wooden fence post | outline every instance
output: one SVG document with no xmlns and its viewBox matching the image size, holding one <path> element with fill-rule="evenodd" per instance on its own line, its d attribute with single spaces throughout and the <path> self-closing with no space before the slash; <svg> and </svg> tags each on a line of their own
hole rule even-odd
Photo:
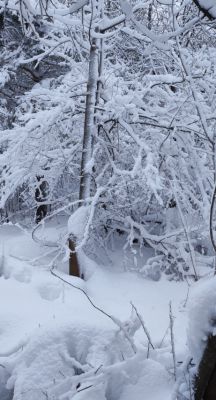
<svg viewBox="0 0 216 400">
<path fill-rule="evenodd" d="M 72 276 L 81 277 L 80 273 L 80 269 L 78 260 L 76 251 L 75 250 L 75 242 L 74 238 L 69 238 L 69 243 L 68 241 L 70 251 L 69 266 L 69 275 Z"/>
</svg>

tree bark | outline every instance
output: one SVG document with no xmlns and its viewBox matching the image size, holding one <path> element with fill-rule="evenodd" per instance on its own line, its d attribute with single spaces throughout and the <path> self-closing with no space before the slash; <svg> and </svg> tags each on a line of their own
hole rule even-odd
<svg viewBox="0 0 216 400">
<path fill-rule="evenodd" d="M 88 165 L 91 159 L 92 154 L 93 142 L 93 134 L 95 131 L 95 109 L 98 86 L 98 53 L 97 40 L 93 38 L 90 49 L 89 68 L 89 74 L 87 86 L 87 91 L 85 115 L 82 152 L 80 185 L 79 198 L 81 200 L 86 200 L 90 196 L 91 178 L 91 171 Z M 69 275 L 81 277 L 80 267 L 78 261 L 77 255 L 75 251 L 76 245 L 75 241 L 69 238 L 69 249 L 71 250 L 69 264 Z"/>
<path fill-rule="evenodd" d="M 70 251 L 69 266 L 69 275 L 72 276 L 81 277 L 80 269 L 78 260 L 77 255 L 75 251 L 75 241 L 72 240 L 74 239 L 69 239 L 69 243 L 68 243 Z"/>
<path fill-rule="evenodd" d="M 195 379 L 194 384 L 194 400 L 216 400 L 216 336 L 210 335 L 208 339 L 207 344 L 205 349 L 198 369 L 198 373 Z"/>
<path fill-rule="evenodd" d="M 95 107 L 100 95 L 100 84 L 98 83 L 99 69 L 101 70 L 103 64 L 102 53 L 100 58 L 101 62 L 99 67 L 98 47 L 98 39 L 94 38 L 90 38 L 91 42 L 90 46 L 89 63 L 89 68 L 87 88 L 87 92 L 85 110 L 84 128 L 83 137 L 80 180 L 79 200 L 81 200 L 80 205 L 90 197 L 91 183 L 91 170 L 90 161 L 92 156 L 93 146 L 93 142 L 96 124 L 95 115 Z M 76 242 L 70 238 L 69 241 L 69 247 L 71 251 L 69 265 L 69 274 L 81 277 L 80 269 L 76 252 L 75 254 Z M 92 20 L 101 12 L 97 9 L 99 4 L 97 1 L 93 3 Z"/>
<path fill-rule="evenodd" d="M 88 164 L 91 159 L 92 154 L 92 150 L 93 134 L 95 131 L 95 119 L 94 121 L 95 113 L 95 107 L 97 90 L 98 78 L 98 54 L 97 39 L 93 39 L 91 45 L 90 51 L 89 68 L 89 74 L 87 88 L 87 92 L 85 114 L 84 130 L 83 139 L 82 155 L 81 164 L 81 172 L 80 185 L 79 200 L 86 200 L 90 196 L 91 176 L 91 172 Z"/>
</svg>

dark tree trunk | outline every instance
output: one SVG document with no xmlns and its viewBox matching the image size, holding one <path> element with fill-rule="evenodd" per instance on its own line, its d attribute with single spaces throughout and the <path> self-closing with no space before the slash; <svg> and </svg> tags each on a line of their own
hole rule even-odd
<svg viewBox="0 0 216 400">
<path fill-rule="evenodd" d="M 48 205 L 46 204 L 39 204 L 46 201 L 48 196 L 48 185 L 47 181 L 45 181 L 43 176 L 37 176 L 38 185 L 37 186 L 35 192 L 35 199 L 38 204 L 37 206 L 35 218 L 35 222 L 38 224 L 40 222 L 46 217 L 48 210 Z"/>
<path fill-rule="evenodd" d="M 216 400 L 216 336 L 210 335 L 199 366 L 197 375 L 194 382 L 194 400 Z"/>
</svg>

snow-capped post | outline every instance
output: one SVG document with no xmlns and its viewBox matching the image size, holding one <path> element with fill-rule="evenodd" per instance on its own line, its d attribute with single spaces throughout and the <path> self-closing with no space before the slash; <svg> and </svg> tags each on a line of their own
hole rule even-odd
<svg viewBox="0 0 216 400">
<path fill-rule="evenodd" d="M 70 256 L 69 261 L 69 275 L 75 276 L 83 278 L 83 272 L 79 264 L 79 260 L 76 248 L 78 246 L 82 247 L 82 242 L 86 235 L 86 227 L 89 221 L 90 216 L 89 215 L 89 206 L 83 205 L 76 210 L 70 217 L 68 221 L 69 243 Z"/>
<path fill-rule="evenodd" d="M 69 240 L 70 257 L 69 260 L 69 275 L 74 276 L 81 277 L 79 264 L 78 260 L 77 255 L 75 251 L 75 242 L 74 238 L 71 237 Z"/>
</svg>

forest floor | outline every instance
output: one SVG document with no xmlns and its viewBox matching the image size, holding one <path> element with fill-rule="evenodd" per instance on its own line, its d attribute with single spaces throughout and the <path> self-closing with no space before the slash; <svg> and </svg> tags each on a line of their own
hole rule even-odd
<svg viewBox="0 0 216 400">
<path fill-rule="evenodd" d="M 114 317 L 113 320 L 94 308 L 81 290 L 72 287 L 51 274 L 49 262 L 55 254 L 46 254 L 51 250 L 32 241 L 31 233 L 12 225 L 0 226 L 1 260 L 0 298 L 0 382 L 1 400 L 54 399 L 123 400 L 170 400 L 174 398 L 175 386 L 173 374 L 173 365 L 170 335 L 169 305 L 171 301 L 174 320 L 174 337 L 177 366 L 182 364 L 188 355 L 186 334 L 187 328 L 187 303 L 188 285 L 184 282 L 169 281 L 166 276 L 155 282 L 121 268 L 123 250 L 118 252 L 112 265 L 101 266 L 89 260 L 91 272 L 86 282 L 74 277 L 69 277 L 64 270 L 67 263 L 57 271 L 59 276 L 86 292 L 95 305 Z M 141 315 L 156 350 L 145 351 L 148 347 L 146 335 L 141 326 L 133 338 L 139 354 L 134 366 L 129 372 L 126 360 L 127 356 L 133 358 L 129 350 L 130 345 L 116 326 L 115 320 L 131 323 L 131 301 Z M 114 364 L 119 360 L 126 369 L 120 377 L 115 371 L 116 381 L 108 382 L 108 388 L 102 390 L 103 382 L 88 385 L 89 380 L 77 381 L 78 371 L 83 368 L 88 375 L 87 367 L 95 369 Z M 58 227 L 51 227 L 50 232 L 58 231 Z M 70 381 L 72 374 L 76 376 L 75 381 Z M 86 389 L 78 391 L 80 387 Z"/>
</svg>

